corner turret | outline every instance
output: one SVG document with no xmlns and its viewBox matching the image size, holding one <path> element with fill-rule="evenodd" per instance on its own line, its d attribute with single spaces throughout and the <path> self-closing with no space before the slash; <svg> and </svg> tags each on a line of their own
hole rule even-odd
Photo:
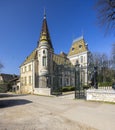
<svg viewBox="0 0 115 130">
<path fill-rule="evenodd" d="M 46 18 L 46 14 L 44 14 L 44 18 L 43 20 L 42 27 L 39 40 L 38 42 L 38 46 L 37 48 L 38 54 L 37 52 L 38 56 L 39 68 L 38 72 L 39 76 L 39 87 L 43 87 L 44 88 L 49 87 L 51 86 L 47 86 L 51 84 L 52 79 L 51 75 L 53 74 L 53 57 L 54 51 L 50 37 L 50 36 L 49 32 Z M 43 82 L 46 81 L 46 83 Z"/>
<path fill-rule="evenodd" d="M 46 13 L 44 13 L 44 18 L 42 23 L 42 27 L 39 40 L 38 43 L 38 47 L 43 46 L 41 45 L 45 45 L 53 49 L 52 42 L 51 41 L 49 32 L 46 18 Z"/>
</svg>

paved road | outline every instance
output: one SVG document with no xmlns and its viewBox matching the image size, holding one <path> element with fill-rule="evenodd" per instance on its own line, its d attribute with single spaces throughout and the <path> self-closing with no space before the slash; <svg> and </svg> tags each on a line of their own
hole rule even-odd
<svg viewBox="0 0 115 130">
<path fill-rule="evenodd" d="M 113 104 L 109 104 L 93 102 L 89 102 L 82 100 L 74 100 L 65 98 L 55 97 L 47 97 L 31 95 L 8 95 L 0 94 L 0 130 L 115 130 L 115 105 Z"/>
</svg>

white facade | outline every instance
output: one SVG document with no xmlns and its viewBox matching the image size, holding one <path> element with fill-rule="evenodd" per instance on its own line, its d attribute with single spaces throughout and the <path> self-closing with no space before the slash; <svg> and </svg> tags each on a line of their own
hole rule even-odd
<svg viewBox="0 0 115 130">
<path fill-rule="evenodd" d="M 23 93 L 27 91 L 29 92 L 27 93 L 32 93 L 33 92 L 33 88 L 31 88 L 35 86 L 34 73 L 35 75 L 34 68 L 34 61 L 32 61 L 20 67 L 21 73 L 20 71 L 21 77 L 20 78 L 21 82 L 20 87 L 21 85 L 21 90 Z"/>
<path fill-rule="evenodd" d="M 87 85 L 88 81 L 87 77 L 88 73 L 88 57 L 89 53 L 87 44 L 85 42 L 83 37 L 79 37 L 81 38 L 78 38 L 74 40 L 71 48 L 70 49 L 70 53 L 69 51 L 68 57 L 71 62 L 75 67 L 76 63 L 77 62 L 80 66 L 80 80 L 82 80 L 83 84 L 86 85 Z"/>
</svg>

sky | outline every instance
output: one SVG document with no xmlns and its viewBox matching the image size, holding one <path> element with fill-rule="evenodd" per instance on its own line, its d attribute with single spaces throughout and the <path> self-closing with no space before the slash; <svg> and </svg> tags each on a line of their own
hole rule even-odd
<svg viewBox="0 0 115 130">
<path fill-rule="evenodd" d="M 43 19 L 44 12 L 44 8 L 45 8 L 47 21 L 50 34 L 55 53 L 58 54 L 62 51 L 66 53 L 68 53 L 71 46 L 73 40 L 83 35 L 85 40 L 88 45 L 90 51 L 93 52 L 106 53 L 109 55 L 111 52 L 112 45 L 115 41 L 115 39 L 114 35 L 110 34 L 106 36 L 104 35 L 105 33 L 103 29 L 99 27 L 97 23 L 98 21 L 96 16 L 97 14 L 96 10 L 94 8 L 96 1 L 97 0 L 0 0 L 0 61 L 4 66 L 4 67 L 1 71 L 2 73 L 13 74 L 20 74 L 20 66 L 26 58 L 37 46 L 37 42 L 39 38 Z"/>
</svg>

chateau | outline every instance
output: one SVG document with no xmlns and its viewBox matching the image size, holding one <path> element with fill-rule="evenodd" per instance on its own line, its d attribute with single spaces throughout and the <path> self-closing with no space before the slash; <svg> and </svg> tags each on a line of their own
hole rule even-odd
<svg viewBox="0 0 115 130">
<path fill-rule="evenodd" d="M 51 89 L 54 88 L 68 86 L 75 86 L 75 66 L 76 62 L 77 62 L 84 68 L 81 73 L 83 75 L 79 78 L 81 79 L 83 84 L 87 84 L 87 73 L 88 55 L 89 53 L 87 45 L 84 40 L 83 36 L 82 36 L 78 38 L 73 41 L 72 45 L 68 54 L 66 54 L 63 52 L 62 52 L 59 54 L 55 54 L 52 42 L 51 41 L 46 18 L 46 15 L 44 15 L 40 37 L 37 43 L 37 47 L 25 60 L 21 65 L 20 68 L 20 82 L 21 80 L 20 89 L 21 93 L 30 93 L 45 94 L 50 95 Z"/>
</svg>

